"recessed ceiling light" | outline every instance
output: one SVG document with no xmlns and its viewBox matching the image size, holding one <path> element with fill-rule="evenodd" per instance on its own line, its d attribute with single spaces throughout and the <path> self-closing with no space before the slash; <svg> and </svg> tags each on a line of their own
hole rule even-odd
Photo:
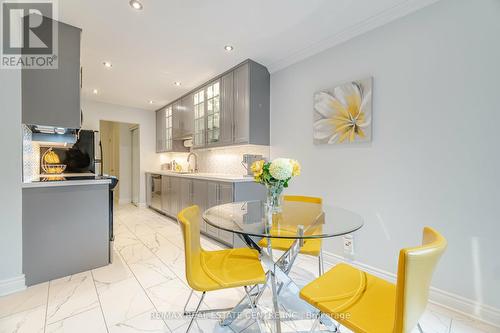
<svg viewBox="0 0 500 333">
<path fill-rule="evenodd" d="M 112 64 L 108 61 L 104 61 L 103 64 L 105 67 L 109 69 L 110 68 L 112 68 Z"/>
<path fill-rule="evenodd" d="M 176 86 L 181 86 L 181 82 L 177 81 L 175 81 L 174 84 Z"/>
<path fill-rule="evenodd" d="M 93 89 L 93 94 L 98 94 L 98 89 Z"/>
<path fill-rule="evenodd" d="M 149 100 L 149 104 L 153 104 L 155 102 L 153 100 Z"/>
<path fill-rule="evenodd" d="M 225 45 L 224 47 L 225 51 L 228 51 L 229 52 L 234 50 L 234 47 L 230 45 Z"/>
<path fill-rule="evenodd" d="M 143 7 L 142 3 L 137 0 L 131 0 L 129 3 L 132 8 L 136 10 L 142 10 L 143 8 Z"/>
</svg>

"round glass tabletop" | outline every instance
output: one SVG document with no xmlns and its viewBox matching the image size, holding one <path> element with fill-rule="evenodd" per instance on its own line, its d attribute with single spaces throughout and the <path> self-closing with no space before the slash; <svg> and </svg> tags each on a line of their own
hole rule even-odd
<svg viewBox="0 0 500 333">
<path fill-rule="evenodd" d="M 306 239 L 334 237 L 354 232 L 363 226 L 363 219 L 358 215 L 342 208 L 314 203 L 291 201 L 282 201 L 282 212 L 272 214 L 272 223 L 267 219 L 265 201 L 247 201 L 226 204 L 215 206 L 205 211 L 202 216 L 204 221 L 213 227 L 238 234 L 251 236 L 290 239 Z"/>
</svg>

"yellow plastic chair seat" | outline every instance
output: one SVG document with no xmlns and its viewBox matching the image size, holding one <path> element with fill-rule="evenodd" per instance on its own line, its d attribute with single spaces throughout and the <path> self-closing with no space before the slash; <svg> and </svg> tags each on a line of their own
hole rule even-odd
<svg viewBox="0 0 500 333">
<path fill-rule="evenodd" d="M 259 253 L 255 250 L 247 248 L 234 248 L 236 249 L 213 251 L 203 251 L 200 258 L 202 270 L 197 277 L 198 282 L 196 288 L 200 291 L 209 291 L 235 287 L 250 286 L 257 284 L 261 284 L 265 282 L 265 273 L 262 267 L 259 257 Z"/>
<path fill-rule="evenodd" d="M 300 254 L 305 254 L 313 256 L 319 256 L 321 251 L 321 243 L 322 245 L 321 239 L 310 239 L 304 241 L 304 245 L 300 249 Z M 294 239 L 272 238 L 271 243 L 273 249 L 284 251 L 288 250 L 292 246 Z M 264 238 L 259 241 L 259 246 L 263 247 L 267 247 L 268 241 L 267 243 L 267 238 Z"/>
<path fill-rule="evenodd" d="M 201 247 L 200 238 L 199 222 L 201 218 L 198 206 L 195 205 L 184 209 L 178 215 L 178 220 L 183 235 L 185 255 L 186 277 L 188 283 L 192 289 L 204 292 L 229 288 L 251 286 L 265 283 L 266 279 L 264 271 L 261 264 L 258 251 L 247 248 L 239 248 L 215 251 L 206 251 Z"/>
<path fill-rule="evenodd" d="M 349 329 L 357 333 L 392 333 L 395 319 L 396 285 L 345 264 L 339 264 L 303 288 L 300 293 L 300 297 Z"/>
</svg>

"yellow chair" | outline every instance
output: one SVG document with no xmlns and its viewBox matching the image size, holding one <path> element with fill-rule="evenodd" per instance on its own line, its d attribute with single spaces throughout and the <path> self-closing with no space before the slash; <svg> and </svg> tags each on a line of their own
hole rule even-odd
<svg viewBox="0 0 500 333">
<path fill-rule="evenodd" d="M 239 248 L 215 251 L 206 251 L 201 248 L 200 241 L 200 231 L 199 227 L 200 217 L 199 206 L 192 206 L 182 210 L 178 215 L 178 219 L 184 240 L 185 256 L 186 278 L 189 286 L 193 289 L 186 303 L 184 310 L 185 315 L 192 316 L 186 332 L 189 331 L 198 313 L 207 312 L 199 310 L 201 304 L 207 291 L 213 291 L 227 288 L 244 287 L 251 306 L 252 311 L 256 311 L 255 301 L 252 301 L 248 286 L 253 286 L 266 283 L 266 277 L 260 261 L 258 251 L 247 248 Z M 202 292 L 200 300 L 196 307 L 195 311 L 189 312 L 185 310 L 194 290 Z M 211 312 L 215 310 L 207 310 Z"/>
<path fill-rule="evenodd" d="M 305 240 L 303 245 L 300 249 L 299 253 L 308 255 L 318 257 L 318 267 L 319 275 L 322 275 L 324 270 L 322 250 L 322 239 L 309 239 Z M 318 197 L 302 196 L 290 195 L 286 195 L 282 197 L 284 201 L 307 202 L 309 203 L 322 204 L 322 199 Z M 293 239 L 289 239 L 273 238 L 271 242 L 272 249 L 283 251 L 288 250 L 292 245 L 294 241 Z M 259 246 L 263 247 L 267 247 L 267 238 L 264 238 L 259 241 Z"/>
<path fill-rule="evenodd" d="M 433 273 L 439 259 L 446 248 L 447 240 L 431 227 L 424 227 L 422 245 L 417 247 L 401 249 L 399 257 L 398 272 L 396 285 L 364 272 L 346 264 L 339 264 L 303 288 L 300 293 L 300 297 L 347 328 L 357 333 L 409 333 L 417 326 L 422 333 L 418 320 L 425 310 L 428 300 L 428 294 Z"/>
</svg>

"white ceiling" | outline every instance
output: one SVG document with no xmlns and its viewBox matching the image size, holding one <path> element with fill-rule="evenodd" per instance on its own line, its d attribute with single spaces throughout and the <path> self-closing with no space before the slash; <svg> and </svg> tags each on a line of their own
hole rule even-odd
<svg viewBox="0 0 500 333">
<path fill-rule="evenodd" d="M 141 0 L 145 8 L 141 11 L 132 10 L 127 0 L 59 0 L 59 20 L 83 29 L 82 40 L 83 90 L 84 98 L 150 110 L 157 109 L 207 80 L 246 59 L 250 58 L 266 66 L 273 72 L 292 63 L 429 4 L 436 0 L 218 0 Z M 113 65 L 112 69 L 104 69 L 103 61 L 110 61 Z M 230 53 L 223 50 L 228 43 L 236 48 Z M 181 81 L 181 87 L 174 86 L 173 81 Z M 92 93 L 93 88 L 99 90 L 98 96 Z M 147 103 L 153 99 L 153 106 Z"/>
</svg>

